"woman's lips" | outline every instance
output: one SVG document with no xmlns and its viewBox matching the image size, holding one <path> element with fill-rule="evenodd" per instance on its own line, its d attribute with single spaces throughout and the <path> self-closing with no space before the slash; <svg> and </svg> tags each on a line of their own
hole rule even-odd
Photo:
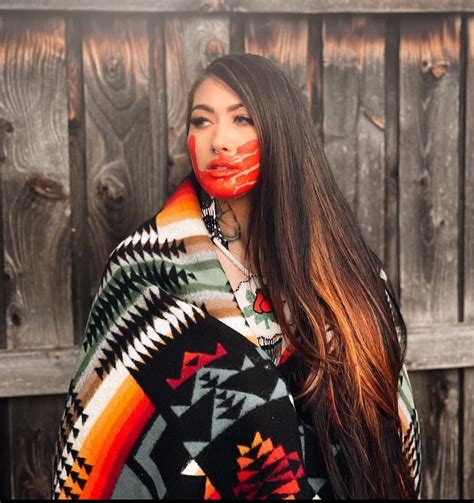
<svg viewBox="0 0 474 503">
<path fill-rule="evenodd" d="M 240 167 L 233 164 L 227 161 L 223 160 L 213 160 L 208 164 L 207 168 L 207 172 L 210 176 L 218 178 L 223 177 L 228 177 L 233 175 L 240 170 Z"/>
<path fill-rule="evenodd" d="M 207 169 L 207 173 L 211 176 L 217 178 L 233 176 L 235 173 L 239 171 L 237 168 L 232 168 L 225 166 L 216 166 L 218 167 L 209 168 Z"/>
</svg>

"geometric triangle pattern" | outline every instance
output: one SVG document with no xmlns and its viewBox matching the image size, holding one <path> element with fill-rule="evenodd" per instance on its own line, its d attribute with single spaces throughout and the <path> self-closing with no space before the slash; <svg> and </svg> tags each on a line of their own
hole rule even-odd
<svg viewBox="0 0 474 503">
<path fill-rule="evenodd" d="M 294 401 L 301 378 L 298 358 L 291 352 L 275 366 L 269 357 L 245 331 L 245 319 L 233 297 L 228 280 L 220 266 L 203 220 L 194 182 L 186 178 L 158 214 L 145 222 L 118 245 L 109 256 L 88 317 L 82 347 L 69 388 L 59 429 L 53 464 L 52 498 L 108 499 L 112 497 L 131 499 L 175 499 L 296 498 L 333 497 L 317 438 L 304 413 Z M 417 415 L 413 408 L 407 377 L 401 381 L 406 424 L 403 436 L 404 451 L 416 475 L 420 470 L 418 452 L 420 441 Z M 336 463 L 341 453 L 334 448 Z"/>
</svg>

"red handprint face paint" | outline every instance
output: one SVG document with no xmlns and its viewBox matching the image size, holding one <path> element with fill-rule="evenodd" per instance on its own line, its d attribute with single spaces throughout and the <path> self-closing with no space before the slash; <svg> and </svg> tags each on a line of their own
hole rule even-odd
<svg viewBox="0 0 474 503">
<path fill-rule="evenodd" d="M 248 141 L 237 147 L 235 156 L 230 156 L 221 154 L 214 158 L 205 166 L 199 166 L 196 154 L 196 137 L 192 133 L 188 138 L 188 147 L 194 173 L 199 183 L 207 193 L 216 198 L 226 199 L 236 197 L 244 194 L 252 189 L 255 185 L 258 178 L 260 167 L 260 152 L 258 139 L 253 139 Z"/>
</svg>

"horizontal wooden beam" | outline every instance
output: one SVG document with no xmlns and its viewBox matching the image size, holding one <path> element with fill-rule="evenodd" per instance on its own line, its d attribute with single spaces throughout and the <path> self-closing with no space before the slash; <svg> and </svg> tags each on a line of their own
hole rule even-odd
<svg viewBox="0 0 474 503">
<path fill-rule="evenodd" d="M 419 326 L 407 327 L 407 336 L 408 342 L 407 346 L 406 363 L 408 369 L 412 371 L 418 370 L 439 369 L 474 367 L 474 325 L 462 323 L 455 324 L 436 324 L 425 326 Z"/>
<path fill-rule="evenodd" d="M 68 348 L 53 350 L 19 351 L 0 351 L 0 397 L 12 397 L 61 394 L 66 393 L 79 352 L 79 347 Z"/>
<path fill-rule="evenodd" d="M 306 14 L 329 13 L 413 13 L 474 12 L 474 0 L 294 0 L 290 1 L 286 0 L 77 0 L 73 1 L 69 0 L 0 0 L 0 10 L 38 10 L 132 12 L 194 12 L 198 13 L 213 12 L 283 13 L 301 13 Z"/>
<path fill-rule="evenodd" d="M 0 398 L 25 396 L 61 394 L 66 393 L 79 351 L 78 347 L 72 347 L 63 349 L 51 350 L 44 349 L 33 351 L 0 351 Z M 406 359 L 407 368 L 411 371 L 434 369 L 440 369 L 474 367 L 474 326 L 461 323 L 448 325 L 433 325 L 422 327 L 408 327 L 408 345 Z"/>
</svg>

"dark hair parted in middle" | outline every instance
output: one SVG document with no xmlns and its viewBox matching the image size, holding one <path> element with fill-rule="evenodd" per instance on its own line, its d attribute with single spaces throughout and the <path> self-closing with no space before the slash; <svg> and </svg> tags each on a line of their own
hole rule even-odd
<svg viewBox="0 0 474 503">
<path fill-rule="evenodd" d="M 400 331 L 398 335 L 386 297 L 383 280 L 379 276 L 380 261 L 365 243 L 360 227 L 333 176 L 303 93 L 286 75 L 280 67 L 267 58 L 251 54 L 232 54 L 217 58 L 207 67 L 194 84 L 189 94 L 186 125 L 188 131 L 194 94 L 200 83 L 208 77 L 220 79 L 238 95 L 254 121 L 260 144 L 260 176 L 252 195 L 247 252 L 251 255 L 255 273 L 266 280 L 265 295 L 270 299 L 276 318 L 289 345 L 301 355 L 306 369 L 305 381 L 296 401 L 310 413 L 320 444 L 336 498 L 414 498 L 415 488 L 401 446 L 400 433 L 401 429 L 397 403 L 398 377 L 403 361 L 406 342 L 406 329 L 391 287 L 389 291 Z M 341 446 L 345 467 L 338 466 L 331 450 L 331 442 Z M 287 300 L 294 324 L 293 331 L 285 319 L 283 299 Z M 332 329 L 330 338 L 327 333 L 326 324 Z"/>
</svg>

